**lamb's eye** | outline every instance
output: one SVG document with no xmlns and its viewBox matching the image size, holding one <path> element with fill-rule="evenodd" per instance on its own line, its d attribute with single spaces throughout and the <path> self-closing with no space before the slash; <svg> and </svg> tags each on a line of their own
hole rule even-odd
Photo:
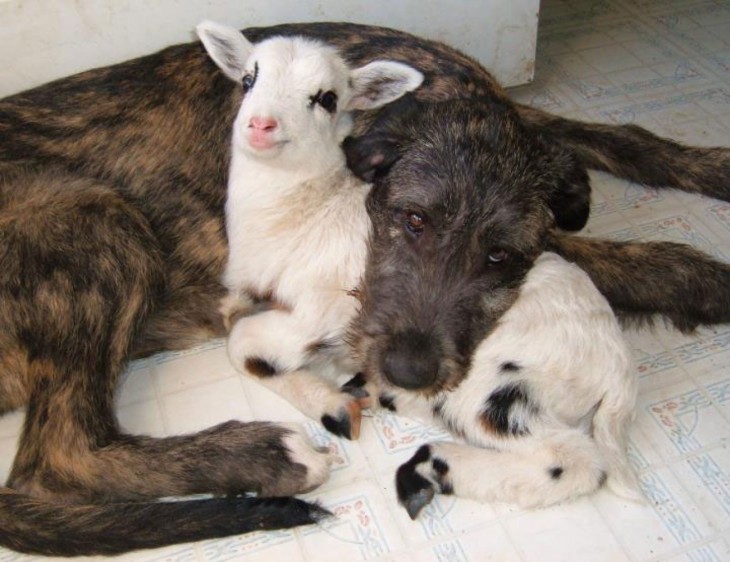
<svg viewBox="0 0 730 562">
<path fill-rule="evenodd" d="M 489 265 L 497 264 L 501 263 L 505 261 L 509 258 L 509 253 L 504 248 L 495 247 L 490 249 L 487 257 Z"/>
<path fill-rule="evenodd" d="M 424 216 L 416 212 L 410 211 L 405 213 L 405 226 L 408 231 L 417 236 L 419 236 L 423 233 L 425 226 L 425 221 Z"/>
<path fill-rule="evenodd" d="M 337 108 L 337 102 L 338 98 L 337 94 L 333 91 L 330 90 L 323 93 L 320 89 L 317 94 L 311 97 L 310 100 L 312 105 L 316 104 L 320 106 L 329 113 L 334 113 Z"/>
<path fill-rule="evenodd" d="M 243 76 L 242 81 L 242 85 L 244 94 L 249 92 L 255 83 L 258 75 L 259 69 L 257 61 L 254 65 L 254 72 L 250 74 L 250 72 Z"/>
</svg>

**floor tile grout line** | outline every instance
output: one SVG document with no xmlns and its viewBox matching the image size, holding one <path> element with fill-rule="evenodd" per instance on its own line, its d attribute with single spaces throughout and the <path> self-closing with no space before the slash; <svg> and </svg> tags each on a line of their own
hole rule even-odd
<svg viewBox="0 0 730 562">
<path fill-rule="evenodd" d="M 709 545 L 719 540 L 726 538 L 730 532 L 730 528 L 719 530 L 711 536 L 695 542 L 654 558 L 658 562 L 673 559 L 678 555 L 687 553 Z"/>
<path fill-rule="evenodd" d="M 633 562 L 638 562 L 642 559 L 636 557 L 629 547 L 627 545 L 627 539 L 625 540 L 616 530 L 609 519 L 605 517 L 603 512 L 596 504 L 593 497 L 591 497 L 590 502 L 593 506 L 594 509 L 598 514 L 603 523 L 610 531 L 616 541 L 620 546 L 626 556 L 626 559 Z"/>
<path fill-rule="evenodd" d="M 650 14 L 645 12 L 637 11 L 634 16 L 643 22 L 659 35 L 672 45 L 681 53 L 695 62 L 719 81 L 726 81 L 728 77 L 724 77 L 713 69 L 705 64 L 700 59 L 704 58 L 702 55 L 689 48 L 673 36 L 672 32 L 655 20 L 661 12 L 667 13 L 674 8 L 666 7 Z M 707 5 L 707 2 L 700 2 L 691 5 L 697 7 Z M 686 7 L 691 7 L 688 3 Z"/>
<path fill-rule="evenodd" d="M 149 367 L 151 377 L 154 390 L 155 398 L 162 422 L 164 433 L 167 437 L 172 435 L 171 429 L 172 425 L 167 410 L 164 403 L 164 396 L 160 390 L 160 386 L 156 369 L 156 365 L 152 362 L 150 362 Z"/>
<path fill-rule="evenodd" d="M 675 362 L 678 368 L 682 370 L 686 379 L 690 380 L 694 385 L 708 401 L 714 409 L 720 416 L 723 419 L 730 425 L 730 413 L 726 414 L 723 409 L 711 395 L 701 377 L 682 360 L 680 355 L 676 352 L 676 347 L 667 346 L 664 342 L 660 342 Z M 722 444 L 715 444 L 707 447 L 707 449 L 714 449 Z M 681 457 L 689 457 L 694 455 L 684 454 Z"/>
<path fill-rule="evenodd" d="M 660 37 L 674 48 L 679 54 L 684 55 L 685 59 L 690 60 L 695 63 L 703 70 L 715 79 L 721 82 L 725 82 L 729 79 L 721 75 L 713 68 L 709 66 L 700 59 L 704 58 L 701 54 L 681 43 L 681 41 L 673 37 L 671 32 L 655 21 L 658 11 L 650 14 L 640 11 L 635 12 L 624 5 L 627 14 L 617 14 L 613 17 L 619 18 L 612 25 L 620 25 L 621 19 L 628 21 L 636 19 L 643 25 L 651 30 L 656 36 Z M 561 32 L 571 28 L 582 29 L 585 22 L 577 22 L 570 24 L 566 24 L 566 27 L 560 29 Z M 579 54 L 580 50 L 571 49 L 572 54 Z M 620 41 L 616 44 L 623 45 L 625 41 Z M 599 71 L 596 76 L 600 76 L 604 74 Z M 557 30 L 551 28 L 548 32 Z M 535 66 L 539 68 L 539 61 Z"/>
</svg>

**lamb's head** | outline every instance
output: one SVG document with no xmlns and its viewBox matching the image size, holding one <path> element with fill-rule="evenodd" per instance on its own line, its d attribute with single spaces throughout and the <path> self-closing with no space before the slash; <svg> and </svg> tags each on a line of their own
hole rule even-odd
<svg viewBox="0 0 730 562">
<path fill-rule="evenodd" d="M 339 146 L 351 128 L 350 111 L 376 108 L 396 99 L 419 86 L 423 79 L 422 73 L 404 64 L 390 61 L 374 61 L 360 68 L 351 69 L 333 48 L 321 42 L 299 37 L 273 37 L 253 45 L 237 29 L 206 21 L 197 26 L 197 32 L 210 56 L 227 76 L 242 86 L 244 94 L 242 104 L 235 122 L 233 136 L 234 150 L 241 150 L 250 157 L 270 160 L 281 166 L 299 166 L 328 160 L 328 154 L 341 158 Z"/>
</svg>

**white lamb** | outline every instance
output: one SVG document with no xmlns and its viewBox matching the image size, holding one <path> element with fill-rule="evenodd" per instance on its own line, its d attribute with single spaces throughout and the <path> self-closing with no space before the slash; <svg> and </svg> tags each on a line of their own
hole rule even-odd
<svg viewBox="0 0 730 562">
<path fill-rule="evenodd" d="M 210 56 L 229 78 L 243 84 L 243 101 L 233 127 L 232 151 L 226 208 L 226 221 L 230 252 L 223 280 L 230 294 L 222 310 L 233 322 L 227 348 L 234 367 L 258 376 L 260 381 L 336 434 L 356 439 L 359 433 L 361 403 L 350 394 L 339 389 L 330 375 L 352 372 L 343 335 L 358 309 L 352 293 L 357 287 L 366 262 L 370 224 L 364 202 L 370 186 L 349 173 L 340 144 L 351 129 L 350 111 L 377 108 L 420 86 L 423 74 L 399 62 L 376 61 L 352 70 L 331 46 L 302 37 L 274 37 L 253 46 L 238 30 L 206 21 L 196 29 Z M 249 315 L 252 302 L 265 304 Z"/>
</svg>

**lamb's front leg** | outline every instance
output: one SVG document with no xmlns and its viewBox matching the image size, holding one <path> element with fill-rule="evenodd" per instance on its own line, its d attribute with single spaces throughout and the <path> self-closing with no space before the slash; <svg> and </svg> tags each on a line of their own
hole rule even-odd
<svg viewBox="0 0 730 562">
<path fill-rule="evenodd" d="M 334 342 L 315 328 L 308 326 L 288 310 L 274 309 L 239 319 L 233 327 L 228 342 L 228 354 L 233 365 L 240 371 L 254 376 L 265 386 L 283 397 L 308 417 L 321 421 L 325 428 L 336 435 L 352 439 L 359 438 L 361 419 L 361 402 L 358 397 L 338 388 L 334 381 L 314 372 L 309 366 L 317 354 L 326 354 L 333 345 L 345 345 L 340 342 Z"/>
<path fill-rule="evenodd" d="M 399 467 L 396 476 L 396 486 L 399 501 L 406 509 L 413 520 L 437 493 L 451 494 L 486 502 L 508 502 L 527 508 L 544 507 L 593 492 L 606 480 L 606 472 L 595 444 L 588 436 L 576 430 L 564 430 L 541 435 L 538 439 L 532 436 L 521 438 L 507 450 L 486 449 L 464 444 L 439 442 L 421 446 L 411 459 Z"/>
</svg>

